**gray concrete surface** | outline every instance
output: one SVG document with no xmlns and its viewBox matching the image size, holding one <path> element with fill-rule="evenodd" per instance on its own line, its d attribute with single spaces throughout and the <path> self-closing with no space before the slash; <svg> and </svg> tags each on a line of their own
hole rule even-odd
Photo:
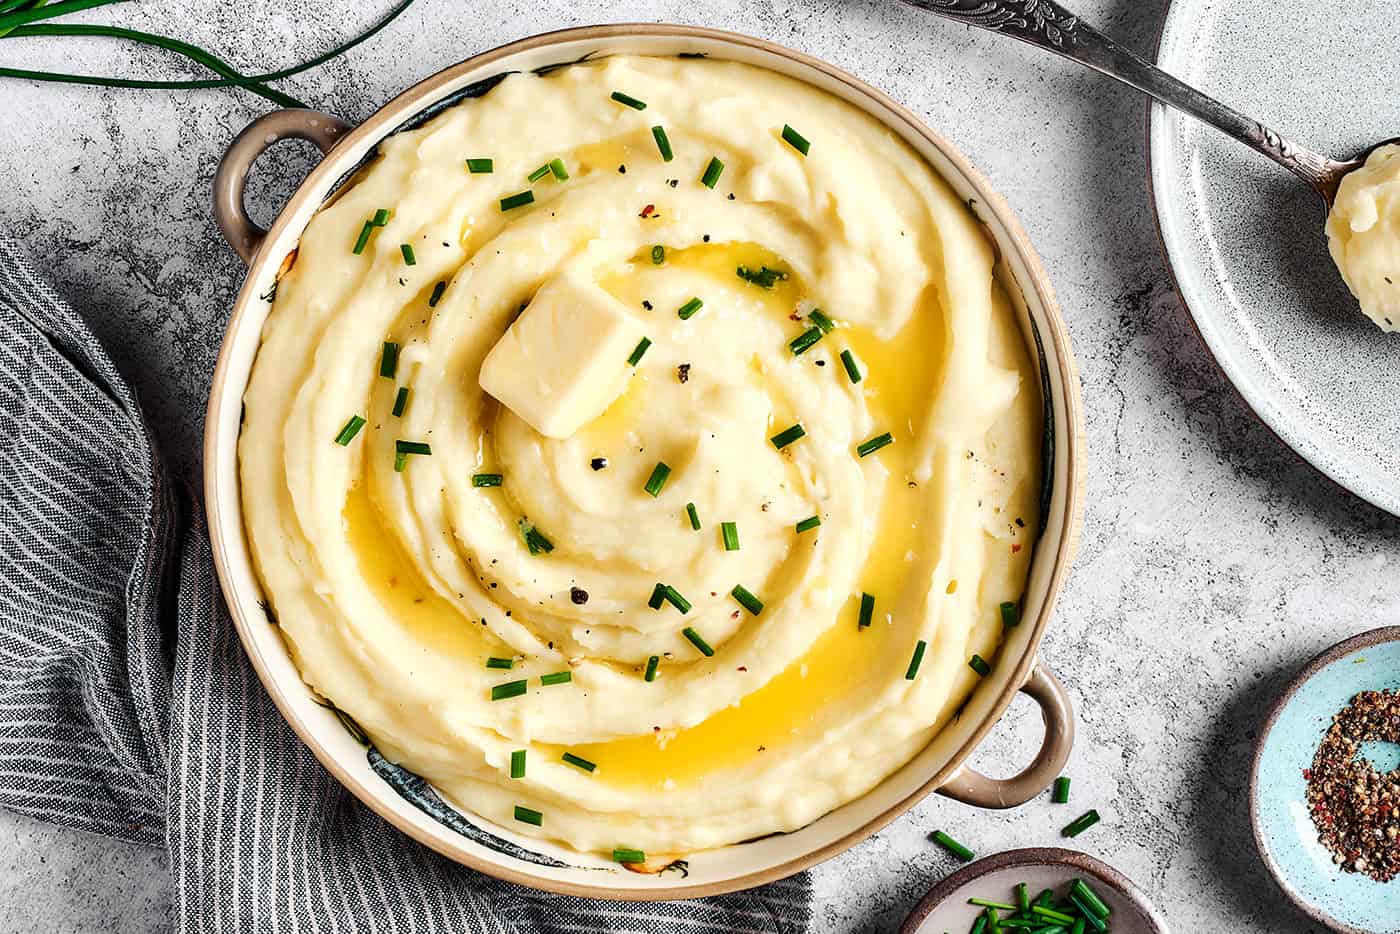
<svg viewBox="0 0 1400 934">
<path fill-rule="evenodd" d="M 1020 45 L 929 18 L 889 0 L 729 0 L 703 4 L 673 0 L 501 0 L 471 4 L 421 0 L 403 20 L 347 58 L 284 84 L 289 93 L 354 121 L 421 76 L 503 41 L 563 26 L 615 20 L 690 21 L 766 36 L 835 62 L 896 96 L 959 144 L 1009 198 L 1044 258 L 1069 322 L 1083 374 L 1090 452 L 1088 508 L 1080 556 L 1042 655 L 1075 693 L 1081 730 L 1072 762 L 1075 810 L 1095 805 L 1106 820 L 1076 843 L 1130 874 L 1165 910 L 1177 931 L 1300 932 L 1314 929 L 1275 892 L 1251 846 L 1245 798 L 1249 751 L 1264 708 L 1286 678 L 1312 654 L 1344 636 L 1394 620 L 1400 600 L 1400 525 L 1314 474 L 1253 419 L 1211 363 L 1170 289 L 1145 192 L 1143 100 L 1109 82 Z M 96 327 L 139 390 L 172 462 L 193 481 L 205 393 L 240 266 L 219 240 L 208 209 L 210 178 L 224 145 L 265 103 L 245 93 L 109 91 L 0 82 L 0 225 L 27 242 Z M 161 855 L 0 813 L 0 932 L 154 932 L 168 927 L 167 876 Z M 891 932 L 926 887 L 953 867 L 926 835 L 943 827 L 981 852 L 1055 842 L 1068 810 L 1040 803 L 993 815 L 932 797 L 879 835 L 816 871 L 820 932 Z M 294 62 L 370 22 L 389 2 L 153 0 L 105 11 L 128 23 L 194 40 L 251 70 Z M 167 57 L 102 41 L 5 39 L 0 63 L 136 75 L 183 75 Z M 1157 0 L 1074 0 L 1081 13 L 1139 50 L 1150 51 L 1162 11 Z M 1041 730 L 1031 706 L 1020 701 L 973 762 L 1005 775 L 1026 759 Z M 303 171 L 309 154 L 289 146 L 263 166 L 253 191 L 265 219 L 291 187 L 278 175 Z"/>
</svg>

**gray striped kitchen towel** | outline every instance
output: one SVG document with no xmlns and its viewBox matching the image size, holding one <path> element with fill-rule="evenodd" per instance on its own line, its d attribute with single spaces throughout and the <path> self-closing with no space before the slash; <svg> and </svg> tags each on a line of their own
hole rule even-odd
<svg viewBox="0 0 1400 934">
<path fill-rule="evenodd" d="M 135 397 L 80 317 L 35 273 L 16 242 L 0 239 L 0 806 L 62 824 L 168 850 L 178 932 L 766 932 L 803 932 L 812 918 L 810 883 L 802 875 L 752 892 L 708 899 L 647 905 L 619 904 L 539 893 L 482 876 L 417 845 L 357 802 L 317 762 L 280 718 L 248 664 L 220 596 L 200 510 L 164 473 Z"/>
</svg>

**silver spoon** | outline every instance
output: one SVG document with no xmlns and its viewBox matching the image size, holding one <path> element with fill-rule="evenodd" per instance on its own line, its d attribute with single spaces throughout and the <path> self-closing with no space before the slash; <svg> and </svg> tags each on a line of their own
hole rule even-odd
<svg viewBox="0 0 1400 934">
<path fill-rule="evenodd" d="M 1330 211 L 1342 176 L 1362 166 L 1372 151 L 1400 139 L 1385 140 L 1351 160 L 1335 160 L 1302 147 L 1272 129 L 1211 98 L 1165 72 L 1088 25 L 1052 0 L 903 0 L 913 6 L 970 25 L 1001 33 L 1076 61 L 1139 90 L 1166 105 L 1178 109 L 1248 145 L 1294 173 L 1320 195 Z"/>
</svg>

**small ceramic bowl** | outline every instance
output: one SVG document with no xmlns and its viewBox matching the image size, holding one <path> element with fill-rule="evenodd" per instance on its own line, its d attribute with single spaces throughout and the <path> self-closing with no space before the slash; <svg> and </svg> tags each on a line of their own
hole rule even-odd
<svg viewBox="0 0 1400 934">
<path fill-rule="evenodd" d="M 1251 818 L 1256 842 L 1264 862 L 1282 890 L 1302 911 L 1332 930 L 1349 934 L 1400 934 L 1400 880 L 1381 884 L 1362 874 L 1342 871 L 1319 841 L 1306 803 L 1304 769 L 1308 769 L 1332 717 L 1360 691 L 1400 688 L 1400 630 L 1399 626 L 1373 630 L 1343 641 L 1314 658 L 1288 686 L 1271 711 L 1255 752 L 1250 785 Z M 1395 749 L 1364 750 L 1379 767 L 1396 766 Z"/>
<path fill-rule="evenodd" d="M 899 934 L 941 934 L 945 932 L 967 932 L 983 909 L 967 904 L 970 897 L 1012 902 L 1017 883 L 1026 882 L 1032 894 L 1051 888 L 1060 897 L 1074 878 L 1082 878 L 1111 909 L 1110 928 L 1113 934 L 1168 934 L 1167 922 L 1132 881 L 1107 864 L 1081 852 L 1058 848 L 1028 848 L 1004 852 L 975 861 L 940 882 L 922 899 L 900 929 Z"/>
</svg>

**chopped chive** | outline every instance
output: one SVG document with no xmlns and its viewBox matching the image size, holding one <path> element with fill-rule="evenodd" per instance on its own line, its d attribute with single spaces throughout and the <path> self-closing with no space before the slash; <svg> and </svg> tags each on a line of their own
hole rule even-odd
<svg viewBox="0 0 1400 934">
<path fill-rule="evenodd" d="M 736 585 L 731 592 L 731 596 L 752 615 L 759 616 L 765 605 L 753 594 L 741 585 Z"/>
<path fill-rule="evenodd" d="M 740 550 L 737 528 L 737 524 L 733 522 L 722 522 L 721 527 L 722 539 L 724 550 L 729 551 L 736 551 Z"/>
<path fill-rule="evenodd" d="M 932 839 L 946 850 L 965 862 L 974 858 L 974 852 L 942 831 L 938 830 L 933 832 Z"/>
<path fill-rule="evenodd" d="M 657 497 L 667 481 L 671 473 L 671 468 L 663 462 L 657 462 L 644 487 L 646 493 L 653 497 Z"/>
<path fill-rule="evenodd" d="M 407 455 L 401 452 L 395 453 L 395 458 L 393 464 L 393 470 L 396 472 L 401 472 L 405 469 L 407 462 Z"/>
<path fill-rule="evenodd" d="M 1052 803 L 1061 804 L 1068 804 L 1071 784 L 1071 779 L 1066 776 L 1060 776 L 1055 780 L 1052 795 Z"/>
<path fill-rule="evenodd" d="M 517 680 L 496 685 L 492 687 L 490 694 L 491 700 L 495 701 L 517 697 L 526 693 L 529 683 L 525 680 Z"/>
<path fill-rule="evenodd" d="M 1030 906 L 1030 901 L 1028 887 L 1025 882 L 1020 882 L 1015 888 L 1018 910 L 1023 913 L 1029 912 Z"/>
<path fill-rule="evenodd" d="M 771 437 L 770 440 L 776 449 L 780 450 L 805 436 L 805 430 L 799 422 Z"/>
<path fill-rule="evenodd" d="M 1081 879 L 1075 878 L 1071 884 L 1071 897 L 1077 897 L 1088 908 L 1089 912 L 1101 918 L 1106 918 L 1111 914 L 1111 910 L 1092 888 Z"/>
<path fill-rule="evenodd" d="M 508 670 L 513 668 L 514 662 L 514 658 L 489 657 L 486 661 L 485 666 L 487 669 Z"/>
<path fill-rule="evenodd" d="M 358 255 L 364 254 L 363 253 L 374 230 L 375 226 L 372 220 L 366 220 L 353 247 L 353 254 Z"/>
<path fill-rule="evenodd" d="M 352 415 L 334 439 L 335 443 L 341 446 L 348 446 L 350 442 L 354 439 L 366 422 L 364 418 L 358 415 Z"/>
<path fill-rule="evenodd" d="M 395 445 L 396 453 L 408 455 L 422 455 L 427 456 L 431 455 L 431 448 L 429 444 L 425 442 L 421 442 L 400 440 L 396 440 Z"/>
<path fill-rule="evenodd" d="M 984 677 L 990 673 L 990 665 L 978 654 L 973 654 L 969 662 L 969 667 L 979 675 Z"/>
<path fill-rule="evenodd" d="M 920 667 L 926 648 L 926 644 L 925 640 L 919 640 L 916 645 L 912 655 L 910 663 L 906 671 L 905 680 L 914 680 Z"/>
<path fill-rule="evenodd" d="M 818 308 L 813 308 L 806 316 L 824 333 L 830 333 L 835 327 L 835 323 Z"/>
<path fill-rule="evenodd" d="M 389 341 L 383 342 L 379 373 L 381 377 L 392 379 L 396 378 L 400 347 L 398 343 Z"/>
<path fill-rule="evenodd" d="M 535 199 L 532 191 L 526 190 L 500 199 L 500 211 L 504 212 L 533 203 Z"/>
<path fill-rule="evenodd" d="M 562 761 L 568 764 L 573 765 L 587 772 L 594 772 L 597 768 L 596 764 L 586 759 L 569 752 L 565 752 L 561 757 Z"/>
<path fill-rule="evenodd" d="M 736 267 L 736 275 L 745 281 L 765 289 L 772 290 L 777 282 L 788 278 L 789 274 L 782 270 L 771 268 L 764 264 L 757 270 L 742 264 Z"/>
<path fill-rule="evenodd" d="M 861 381 L 862 375 L 850 350 L 846 349 L 841 352 L 840 357 L 841 361 L 851 383 L 855 384 Z"/>
<path fill-rule="evenodd" d="M 561 181 L 568 180 L 570 176 L 561 158 L 556 157 L 548 163 L 549 170 L 554 177 L 556 181 Z"/>
<path fill-rule="evenodd" d="M 403 243 L 400 248 L 404 261 L 407 266 L 412 266 L 416 265 L 416 256 L 413 248 L 411 244 Z"/>
<path fill-rule="evenodd" d="M 1066 837 L 1075 837 L 1090 827 L 1099 822 L 1100 816 L 1096 810 L 1092 809 L 1062 828 L 1062 835 Z"/>
<path fill-rule="evenodd" d="M 523 541 L 531 555 L 548 554 L 554 549 L 553 543 L 545 536 L 536 529 L 533 525 L 522 519 L 519 525 Z"/>
<path fill-rule="evenodd" d="M 683 636 L 698 650 L 706 657 L 710 657 L 715 654 L 714 650 L 698 632 L 693 627 L 686 627 L 682 632 Z"/>
<path fill-rule="evenodd" d="M 479 473 L 472 476 L 472 485 L 474 488 L 495 487 L 503 486 L 503 475 L 498 473 Z"/>
<path fill-rule="evenodd" d="M 886 432 L 883 434 L 873 437 L 862 443 L 857 448 L 857 452 L 860 457 L 865 457 L 893 443 L 892 433 Z"/>
<path fill-rule="evenodd" d="M 1001 603 L 999 607 L 1002 624 L 1006 628 L 1014 628 L 1020 622 L 1018 606 L 1013 602 L 1008 601 Z"/>
<path fill-rule="evenodd" d="M 610 96 L 611 99 L 623 105 L 638 111 L 646 110 L 647 105 L 646 103 L 623 92 L 619 91 L 614 91 Z"/>
<path fill-rule="evenodd" d="M 550 165 L 547 163 L 542 165 L 528 175 L 527 180 L 531 183 L 536 182 L 543 178 L 550 173 Z"/>
<path fill-rule="evenodd" d="M 637 366 L 651 344 L 650 338 L 643 337 L 632 353 L 628 358 L 627 363 L 633 367 Z"/>
<path fill-rule="evenodd" d="M 864 629 L 869 627 L 872 623 L 875 600 L 874 596 L 866 592 L 862 592 L 861 596 L 858 620 L 858 628 Z"/>
<path fill-rule="evenodd" d="M 650 129 L 660 154 L 664 162 L 670 162 L 673 158 L 673 151 L 668 137 L 664 127 L 660 125 L 656 125 Z"/>
<path fill-rule="evenodd" d="M 809 154 L 810 146 L 810 142 L 789 125 L 785 124 L 782 131 L 782 139 L 798 152 L 805 157 Z"/>
<path fill-rule="evenodd" d="M 1042 906 L 1033 906 L 1030 910 L 1031 914 L 1062 924 L 1072 924 L 1076 919 L 1072 916 L 1050 908 Z"/>
<path fill-rule="evenodd" d="M 398 388 L 391 412 L 394 417 L 402 417 L 405 410 L 409 395 L 409 387 L 404 386 Z"/>
<path fill-rule="evenodd" d="M 701 524 L 695 504 L 692 502 L 686 504 L 686 512 L 692 529 L 697 531 L 701 529 Z"/>
<path fill-rule="evenodd" d="M 385 227 L 391 216 L 391 212 L 387 209 L 380 209 L 376 210 L 371 222 L 375 227 Z"/>
<path fill-rule="evenodd" d="M 665 599 L 666 591 L 666 585 L 658 582 L 655 586 L 651 595 L 648 601 L 648 605 L 651 609 L 656 610 L 660 608 Z"/>
<path fill-rule="evenodd" d="M 494 168 L 493 159 L 489 158 L 467 158 L 466 163 L 469 173 L 474 174 L 488 174 L 493 172 Z"/>
<path fill-rule="evenodd" d="M 646 857 L 644 852 L 636 849 L 616 847 L 613 851 L 612 857 L 615 862 L 627 864 L 639 864 L 646 862 Z"/>
<path fill-rule="evenodd" d="M 820 526 L 821 521 L 819 516 L 814 515 L 798 522 L 795 527 L 797 533 L 800 534 Z"/>
<path fill-rule="evenodd" d="M 671 585 L 664 585 L 663 598 L 683 614 L 688 613 L 693 605 Z"/>
<path fill-rule="evenodd" d="M 680 320 L 688 320 L 703 307 L 703 301 L 697 297 L 692 297 L 679 308 L 677 313 Z"/>
<path fill-rule="evenodd" d="M 654 265 L 661 265 L 665 259 L 665 247 L 659 244 L 653 246 L 651 250 L 651 260 Z"/>
<path fill-rule="evenodd" d="M 701 178 L 701 183 L 712 190 L 715 187 L 725 168 L 724 163 L 717 157 L 712 157 L 705 170 Z"/>
<path fill-rule="evenodd" d="M 649 657 L 643 679 L 647 682 L 652 682 L 656 679 L 659 662 L 659 656 L 654 655 Z"/>
<path fill-rule="evenodd" d="M 988 922 L 988 917 L 985 913 L 981 913 L 977 917 L 969 934 L 983 934 L 986 930 Z"/>
<path fill-rule="evenodd" d="M 525 777 L 526 771 L 526 749 L 514 750 L 511 755 L 510 776 L 513 780 Z"/>
<path fill-rule="evenodd" d="M 535 826 L 542 826 L 543 815 L 539 811 L 522 806 L 516 805 L 514 808 L 514 817 L 517 821 Z"/>
<path fill-rule="evenodd" d="M 1076 922 L 1082 921 L 1097 932 L 1107 931 L 1107 924 L 1105 920 L 1097 916 L 1075 893 L 1071 892 L 1068 899 L 1081 916 Z"/>
<path fill-rule="evenodd" d="M 1009 911 L 1014 911 L 1018 909 L 1013 905 L 989 900 L 976 897 L 972 897 L 967 900 L 968 904 L 980 907 Z"/>
<path fill-rule="evenodd" d="M 541 682 L 542 686 L 552 686 L 560 684 L 569 683 L 572 681 L 572 672 L 567 670 L 565 671 L 551 673 L 541 676 Z"/>
<path fill-rule="evenodd" d="M 813 326 L 788 343 L 789 348 L 794 355 L 800 355 L 804 353 L 817 343 L 824 334 L 821 328 Z"/>
<path fill-rule="evenodd" d="M 443 295 L 445 291 L 447 283 L 444 281 L 439 281 L 435 286 L 429 298 L 428 303 L 430 308 L 436 307 Z"/>
</svg>

